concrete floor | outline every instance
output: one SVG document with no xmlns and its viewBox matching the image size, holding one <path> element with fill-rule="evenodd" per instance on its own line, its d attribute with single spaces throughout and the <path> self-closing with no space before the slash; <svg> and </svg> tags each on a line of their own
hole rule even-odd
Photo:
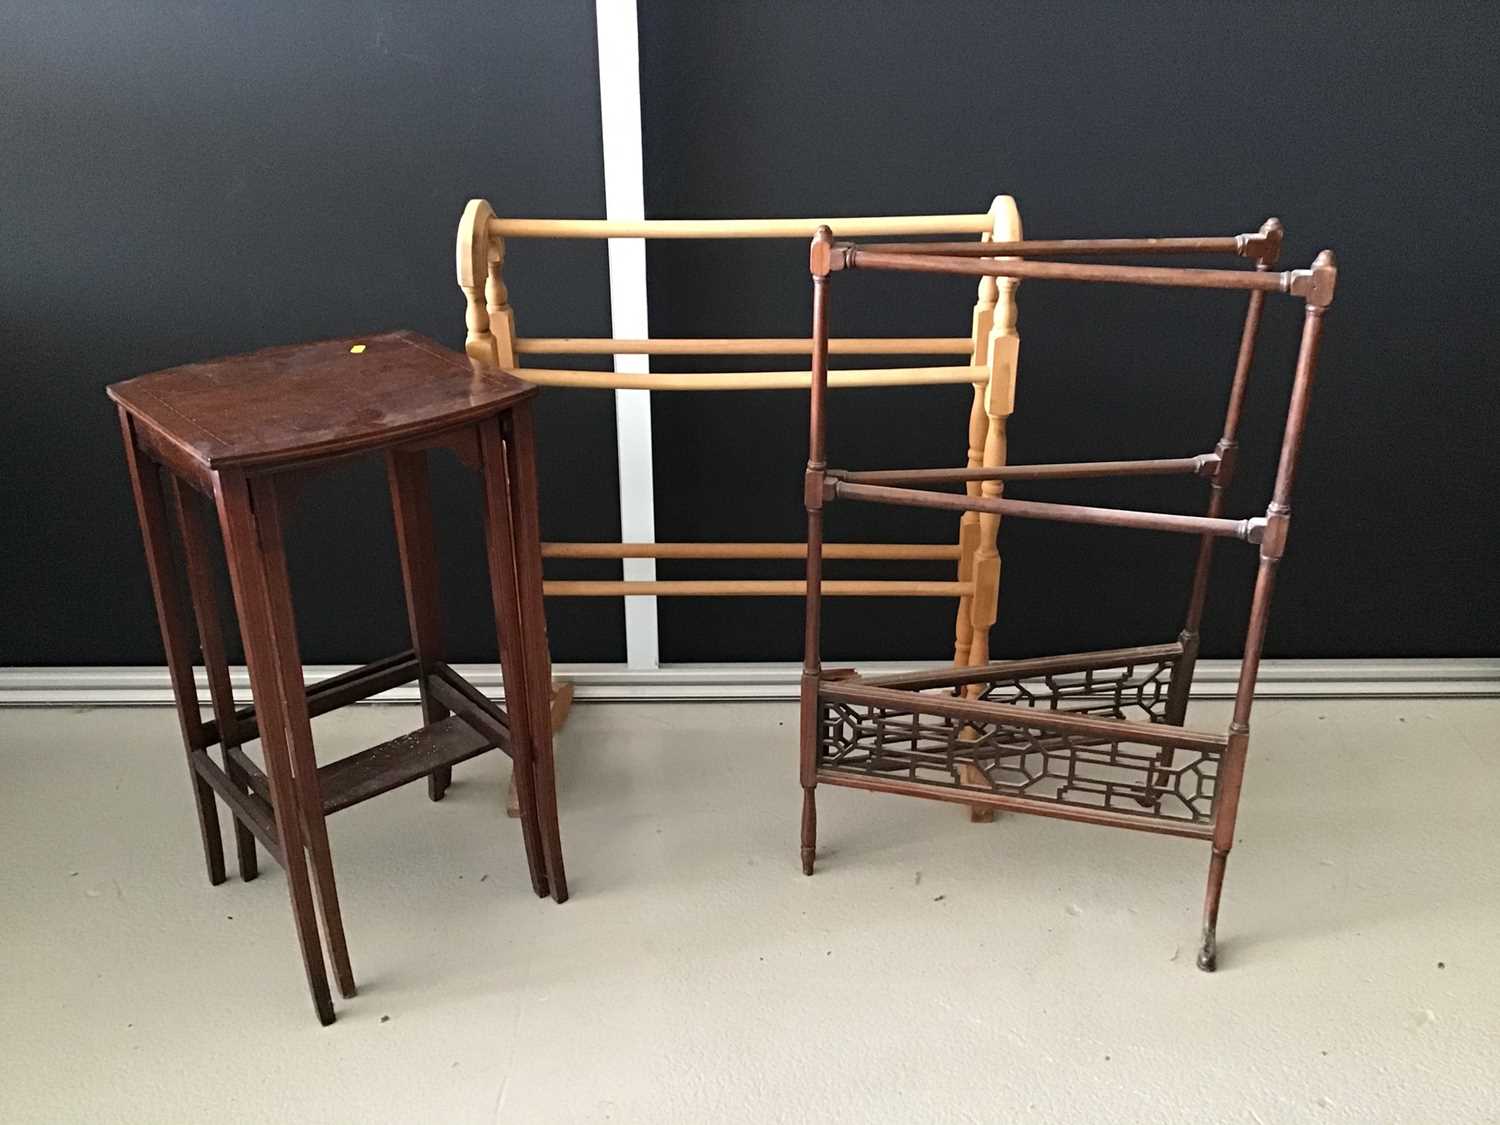
<svg viewBox="0 0 1500 1125">
<path fill-rule="evenodd" d="M 792 705 L 587 706 L 576 709 L 560 742 L 562 822 L 573 899 L 561 908 L 528 892 L 517 824 L 498 815 L 506 766 L 495 754 L 460 768 L 447 801 L 434 807 L 416 785 L 338 815 L 330 828 L 360 997 L 340 1004 L 337 1025 L 319 1028 L 305 994 L 280 870 L 265 860 L 259 881 L 208 887 L 169 710 L 0 711 L 0 941 L 0 1121 L 874 1122 L 879 1121 L 1500 1122 L 1500 783 L 1500 700 L 1262 703 L 1221 922 L 1220 973 L 1204 976 L 1192 965 L 1207 846 L 1014 815 L 977 827 L 952 806 L 824 788 L 817 877 L 799 875 Z M 411 709 L 364 707 L 318 720 L 321 755 L 336 757 L 412 724 Z M 1223 719 L 1216 704 L 1193 716 L 1199 724 Z"/>
</svg>

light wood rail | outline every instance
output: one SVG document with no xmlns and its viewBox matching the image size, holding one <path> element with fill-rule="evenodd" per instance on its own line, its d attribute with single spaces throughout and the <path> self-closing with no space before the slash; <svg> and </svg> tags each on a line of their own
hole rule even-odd
<svg viewBox="0 0 1500 1125">
<path fill-rule="evenodd" d="M 548 580 L 544 582 L 544 593 L 553 596 L 615 596 L 638 595 L 709 596 L 726 597 L 803 596 L 807 590 L 805 580 L 658 580 L 630 581 Z M 972 583 L 943 581 L 867 580 L 827 580 L 822 583 L 823 596 L 954 597 L 973 593 Z"/>
<path fill-rule="evenodd" d="M 811 378 L 810 371 L 697 372 L 693 373 L 620 373 L 569 369 L 519 368 L 527 380 L 541 386 L 587 389 L 636 389 L 692 392 L 808 389 Z M 963 366 L 911 368 L 880 368 L 834 371 L 829 373 L 828 386 L 835 388 L 899 387 L 951 385 L 969 385 L 988 377 L 988 368 Z"/>
<path fill-rule="evenodd" d="M 990 231 L 994 220 L 990 213 L 969 214 L 822 218 L 626 220 L 513 218 L 488 218 L 487 234 L 497 238 L 596 239 L 615 238 L 684 239 L 714 239 L 809 238 L 819 226 L 829 225 L 842 237 L 869 237 L 879 235 L 910 236 L 950 234 L 981 234 Z"/>
<path fill-rule="evenodd" d="M 700 355 L 810 355 L 812 344 L 811 338 L 662 338 L 644 339 L 582 338 L 523 338 L 516 339 L 514 345 L 517 355 L 613 355 L 617 354 Z M 908 355 L 971 354 L 971 340 L 966 337 L 876 338 L 839 338 L 829 342 L 829 353 L 853 355 Z"/>
<path fill-rule="evenodd" d="M 1022 237 L 1015 201 L 998 195 L 985 212 L 866 217 L 618 220 L 501 217 L 482 199 L 471 200 L 461 218 L 457 241 L 457 276 L 466 304 L 466 352 L 475 359 L 509 369 L 544 387 L 605 390 L 634 389 L 669 392 L 807 390 L 812 379 L 809 370 L 641 373 L 521 365 L 523 358 L 635 355 L 761 357 L 811 355 L 810 337 L 733 337 L 630 339 L 572 336 L 519 336 L 504 269 L 508 239 L 810 239 L 819 226 L 828 225 L 842 238 L 971 237 L 986 241 L 1014 241 Z M 966 449 L 970 467 L 994 469 L 1005 464 L 1004 424 L 1013 402 L 1017 342 L 1013 298 L 1015 280 L 980 277 L 967 336 L 897 336 L 835 339 L 828 350 L 838 356 L 898 357 L 896 366 L 830 371 L 829 386 L 840 388 L 970 386 L 972 396 L 965 429 L 954 423 L 953 453 Z M 999 516 L 965 511 L 950 544 L 842 544 L 825 547 L 827 558 L 884 562 L 945 562 L 956 566 L 954 580 L 844 580 L 824 583 L 824 592 L 833 596 L 954 598 L 956 604 L 955 661 L 987 660 L 989 630 L 995 619 L 1000 566 L 994 538 Z M 677 579 L 652 581 L 548 580 L 543 591 L 553 597 L 679 596 L 746 597 L 803 597 L 806 583 L 799 579 Z M 544 559 L 801 560 L 807 556 L 803 543 L 544 543 Z M 999 491 L 999 482 L 972 482 L 970 492 Z M 801 271 L 787 274 L 787 285 L 801 284 Z"/>
<path fill-rule="evenodd" d="M 603 559 L 656 558 L 728 559 L 741 560 L 766 559 L 805 559 L 807 551 L 806 543 L 749 542 L 745 543 L 708 542 L 694 543 L 619 543 L 549 542 L 542 545 L 542 558 Z M 824 545 L 824 556 L 831 559 L 894 560 L 956 560 L 959 556 L 959 547 L 952 544 L 898 544 L 852 543 Z"/>
</svg>

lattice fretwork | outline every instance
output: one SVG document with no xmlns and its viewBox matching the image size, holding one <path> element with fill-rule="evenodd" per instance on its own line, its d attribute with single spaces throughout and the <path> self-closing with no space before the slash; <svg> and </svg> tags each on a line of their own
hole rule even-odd
<svg viewBox="0 0 1500 1125">
<path fill-rule="evenodd" d="M 901 778 L 968 791 L 999 793 L 1034 801 L 1096 808 L 1204 825 L 1213 821 L 1220 751 L 1177 747 L 1168 751 L 1123 739 L 1060 733 L 1026 725 L 958 718 L 921 710 L 923 696 L 964 696 L 963 683 L 908 694 L 911 705 L 899 708 L 834 700 L 823 700 L 819 771 Z M 1174 658 L 1141 665 L 1093 668 L 995 680 L 977 684 L 979 700 L 1038 709 L 1125 720 L 1162 722 Z"/>
</svg>

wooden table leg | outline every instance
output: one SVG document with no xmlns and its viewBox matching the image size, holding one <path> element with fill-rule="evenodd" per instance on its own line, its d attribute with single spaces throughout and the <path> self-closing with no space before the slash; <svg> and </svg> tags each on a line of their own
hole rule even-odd
<svg viewBox="0 0 1500 1125">
<path fill-rule="evenodd" d="M 484 533 L 492 599 L 495 612 L 505 695 L 505 707 L 509 720 L 514 781 L 528 866 L 534 891 L 541 897 L 550 893 L 532 775 L 535 746 L 531 695 L 527 683 L 529 671 L 521 643 L 523 628 L 518 596 L 511 488 L 499 423 L 490 419 L 479 426 L 481 459 L 480 470 L 484 499 Z"/>
<path fill-rule="evenodd" d="M 550 715 L 553 747 L 555 756 L 556 737 L 566 722 L 574 697 L 574 684 L 566 681 L 552 681 L 550 688 Z M 508 786 L 506 806 L 507 817 L 519 818 L 520 808 L 514 775 L 513 773 Z"/>
<path fill-rule="evenodd" d="M 449 711 L 431 698 L 426 679 L 436 663 L 444 659 L 439 584 L 428 469 L 428 454 L 424 451 L 388 450 L 387 472 L 413 648 L 423 675 L 418 679 L 424 723 L 430 724 L 445 718 Z M 451 767 L 441 767 L 427 777 L 429 800 L 441 801 L 451 780 Z"/>
<path fill-rule="evenodd" d="M 269 629 L 272 641 L 271 656 L 279 682 L 277 701 L 287 737 L 287 747 L 300 809 L 325 941 L 341 995 L 352 998 L 357 991 L 350 961 L 333 871 L 311 729 L 283 541 L 279 479 L 258 477 L 250 485 L 260 544 L 259 560 L 263 568 Z"/>
<path fill-rule="evenodd" d="M 551 666 L 544 607 L 538 489 L 535 464 L 535 446 L 531 403 L 522 401 L 508 415 L 509 432 L 506 450 L 512 484 L 513 526 L 519 601 L 522 613 L 522 635 L 528 656 L 528 685 L 535 722 L 532 731 L 535 748 L 533 782 L 552 898 L 559 903 L 566 901 L 568 894 L 558 821 L 552 733 Z"/>
<path fill-rule="evenodd" d="M 173 479 L 173 497 L 184 549 L 188 586 L 199 638 L 199 646 L 207 676 L 212 706 L 218 728 L 225 772 L 241 792 L 250 792 L 248 780 L 229 751 L 243 745 L 238 726 L 212 564 L 212 537 L 201 495 Z M 251 881 L 259 875 L 255 835 L 236 815 L 234 825 L 238 867 L 242 881 Z"/>
<path fill-rule="evenodd" d="M 168 527 L 160 469 L 139 452 L 128 414 L 119 411 L 128 471 L 142 534 L 148 568 L 194 796 L 201 839 L 209 881 L 216 886 L 225 880 L 222 838 L 213 791 L 192 767 L 192 754 L 205 752 L 201 713 L 193 674 L 192 653 Z"/>
<path fill-rule="evenodd" d="M 272 653 L 274 645 L 263 568 L 260 562 L 257 529 L 247 480 L 239 474 L 221 474 L 216 480 L 216 497 L 231 579 L 257 711 L 266 771 L 272 794 L 273 815 L 283 855 L 294 922 L 309 988 L 319 1019 L 325 1025 L 333 1023 L 335 1018 L 318 931 L 305 851 L 302 821 L 280 705 L 280 683 Z"/>
</svg>

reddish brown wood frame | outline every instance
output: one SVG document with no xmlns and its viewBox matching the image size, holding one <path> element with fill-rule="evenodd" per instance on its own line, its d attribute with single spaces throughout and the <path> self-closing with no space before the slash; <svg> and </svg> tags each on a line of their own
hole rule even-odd
<svg viewBox="0 0 1500 1125">
<path fill-rule="evenodd" d="M 805 482 L 808 552 L 804 663 L 801 688 L 802 865 L 812 875 L 816 845 L 816 786 L 821 783 L 932 798 L 1207 840 L 1212 850 L 1197 966 L 1215 969 L 1217 916 L 1248 746 L 1250 714 L 1275 579 L 1290 524 L 1290 497 L 1301 448 L 1324 316 L 1333 298 L 1337 272 L 1333 253 L 1323 250 L 1308 269 L 1274 272 L 1282 241 L 1282 224 L 1271 218 L 1253 235 L 1200 238 L 1030 241 L 979 245 L 946 243 L 840 244 L 825 226 L 812 241 L 813 337 L 809 451 Z M 829 276 L 859 269 L 1250 291 L 1221 437 L 1211 452 L 1166 459 L 964 469 L 845 472 L 826 467 L 826 409 Z M 820 653 L 824 505 L 837 500 L 874 502 L 1197 535 L 1198 547 L 1183 629 L 1172 643 L 1016 661 L 923 674 L 871 677 L 822 668 Z M 1290 294 L 1305 301 L 1305 315 L 1273 495 L 1263 517 L 1225 519 L 1224 494 L 1236 460 L 1238 429 L 1266 293 Z M 1231 721 L 1225 734 L 1184 728 L 1215 541 L 1223 537 L 1258 544 L 1260 559 Z M 932 491 L 924 486 L 969 482 L 1168 474 L 1205 477 L 1211 493 L 1204 515 L 1177 515 Z M 1254 271 L 1033 261 L 1033 255 L 1154 254 L 1221 253 L 1252 259 Z"/>
</svg>

